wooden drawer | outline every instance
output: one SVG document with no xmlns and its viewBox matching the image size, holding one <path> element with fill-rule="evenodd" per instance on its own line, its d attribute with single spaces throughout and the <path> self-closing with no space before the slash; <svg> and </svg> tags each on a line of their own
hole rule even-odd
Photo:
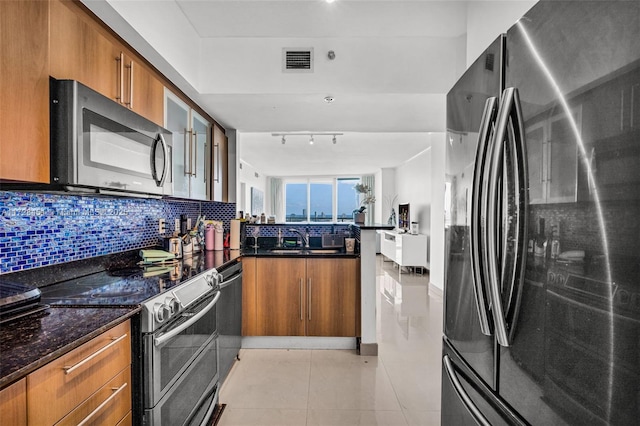
<svg viewBox="0 0 640 426">
<path fill-rule="evenodd" d="M 22 426 L 27 424 L 26 415 L 27 414 L 26 407 L 26 379 L 21 379 L 21 380 L 5 388 L 0 391 L 0 424 L 5 425 Z"/>
<path fill-rule="evenodd" d="M 131 363 L 130 321 L 126 321 L 30 374 L 27 378 L 27 404 L 29 424 L 54 424 L 80 404 L 109 381 Z"/>
<path fill-rule="evenodd" d="M 56 426 L 79 425 L 114 425 L 124 418 L 126 414 L 131 411 L 131 372 L 130 367 L 127 367 L 111 380 L 60 421 Z"/>
<path fill-rule="evenodd" d="M 132 426 L 132 413 L 130 410 L 127 414 L 116 426 Z"/>
</svg>

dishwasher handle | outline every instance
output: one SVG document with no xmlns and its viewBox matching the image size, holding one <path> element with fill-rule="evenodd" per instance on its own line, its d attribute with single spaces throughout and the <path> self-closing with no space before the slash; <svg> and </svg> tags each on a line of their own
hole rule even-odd
<svg viewBox="0 0 640 426">
<path fill-rule="evenodd" d="M 242 271 L 240 271 L 226 279 L 221 276 L 220 274 L 219 288 L 222 289 L 231 285 L 242 279 Z"/>
</svg>

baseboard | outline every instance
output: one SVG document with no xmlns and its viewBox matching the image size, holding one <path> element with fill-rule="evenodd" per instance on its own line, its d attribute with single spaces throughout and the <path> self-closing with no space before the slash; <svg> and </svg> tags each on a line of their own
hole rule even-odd
<svg viewBox="0 0 640 426">
<path fill-rule="evenodd" d="M 360 355 L 363 356 L 378 356 L 378 344 L 376 343 L 361 343 L 360 346 Z"/>
<path fill-rule="evenodd" d="M 429 286 L 429 294 L 434 296 L 442 298 L 443 296 L 443 290 L 436 286 L 432 283 L 430 281 Z"/>
<path fill-rule="evenodd" d="M 315 337 L 293 336 L 246 336 L 242 338 L 242 348 L 245 349 L 356 349 L 356 338 L 352 337 Z"/>
</svg>

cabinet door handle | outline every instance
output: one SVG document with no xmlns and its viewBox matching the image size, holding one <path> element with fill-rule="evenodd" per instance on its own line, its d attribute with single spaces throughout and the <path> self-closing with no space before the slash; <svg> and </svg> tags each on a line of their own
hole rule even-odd
<svg viewBox="0 0 640 426">
<path fill-rule="evenodd" d="M 184 130 L 184 150 L 183 155 L 184 165 L 183 163 L 184 169 L 184 175 L 189 177 L 190 173 L 190 167 L 189 169 L 188 164 L 190 164 L 190 159 L 188 163 L 187 158 L 187 152 L 188 148 L 190 154 L 190 151 L 191 131 L 186 128 Z M 187 140 L 187 135 L 189 135 L 189 137 Z"/>
<path fill-rule="evenodd" d="M 121 392 L 126 388 L 128 382 L 124 382 L 120 387 L 116 388 L 111 388 L 113 392 L 110 396 L 97 407 L 90 413 L 80 422 L 79 421 L 78 426 L 82 426 L 88 423 L 92 418 L 94 416 L 99 412 L 116 397 Z"/>
<path fill-rule="evenodd" d="M 119 56 L 115 58 L 118 65 L 118 94 L 116 97 L 117 101 L 122 104 L 124 101 L 123 85 L 124 73 L 124 56 L 123 52 L 120 52 Z"/>
<path fill-rule="evenodd" d="M 308 304 L 307 308 L 308 312 L 308 320 L 311 321 L 312 314 L 311 313 L 311 278 L 308 278 Z"/>
<path fill-rule="evenodd" d="M 220 149 L 219 144 L 214 144 L 214 152 L 216 167 L 216 171 L 214 181 L 217 183 L 221 182 L 220 181 L 220 172 L 221 174 L 220 167 Z"/>
<path fill-rule="evenodd" d="M 133 109 L 133 100 L 134 82 L 133 84 L 134 76 L 134 65 L 133 61 L 130 61 L 129 65 L 125 67 L 129 69 L 129 98 L 128 102 L 125 102 L 125 105 L 127 105 L 129 109 Z"/>
<path fill-rule="evenodd" d="M 105 351 L 116 345 L 121 341 L 126 338 L 128 334 L 127 333 L 117 338 L 112 338 L 112 341 L 100 349 L 77 363 L 72 366 L 68 366 L 62 367 L 66 374 L 70 374 L 74 371 L 93 359 L 98 356 Z"/>
<path fill-rule="evenodd" d="M 301 277 L 299 281 L 300 301 L 300 320 L 303 321 L 303 297 L 303 280 Z"/>
<path fill-rule="evenodd" d="M 195 169 L 196 170 L 193 170 L 190 165 L 190 167 L 193 177 L 197 177 L 197 167 L 198 163 L 197 158 L 197 151 L 198 153 L 197 146 L 198 142 L 197 137 L 197 131 L 194 131 L 193 134 L 194 157 Z"/>
</svg>

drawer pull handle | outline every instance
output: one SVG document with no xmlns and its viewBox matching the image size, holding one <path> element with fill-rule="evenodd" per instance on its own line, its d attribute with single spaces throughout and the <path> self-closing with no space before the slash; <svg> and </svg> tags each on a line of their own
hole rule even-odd
<svg viewBox="0 0 640 426">
<path fill-rule="evenodd" d="M 85 364 L 105 351 L 116 345 L 121 341 L 127 337 L 127 333 L 117 338 L 113 338 L 111 342 L 89 356 L 77 363 L 72 366 L 66 366 L 62 369 L 65 370 L 65 374 L 71 374 L 71 373 Z"/>
<path fill-rule="evenodd" d="M 82 426 L 89 422 L 94 415 L 100 411 L 115 398 L 116 398 L 119 393 L 127 386 L 127 381 L 120 386 L 121 387 L 115 388 L 110 389 L 114 392 L 110 396 L 97 407 L 80 422 L 79 421 L 78 426 Z"/>
</svg>

